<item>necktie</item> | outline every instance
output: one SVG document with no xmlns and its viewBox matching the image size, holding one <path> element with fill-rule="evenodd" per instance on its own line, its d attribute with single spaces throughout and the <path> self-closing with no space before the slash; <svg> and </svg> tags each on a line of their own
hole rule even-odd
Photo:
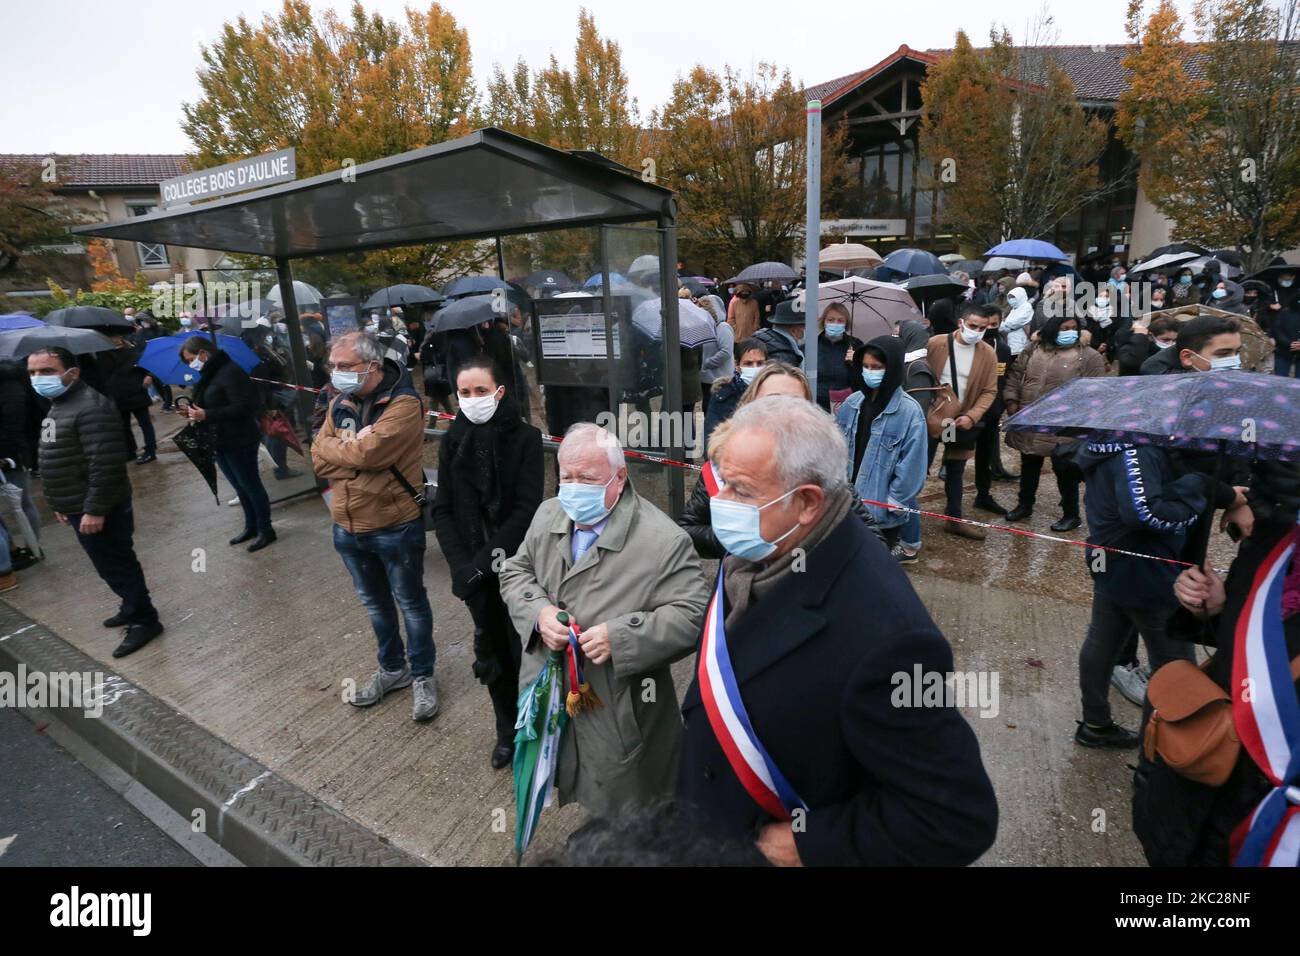
<svg viewBox="0 0 1300 956">
<path fill-rule="evenodd" d="M 594 543 L 597 536 L 595 532 L 590 530 L 585 530 L 574 528 L 574 566 L 578 563 Z"/>
</svg>

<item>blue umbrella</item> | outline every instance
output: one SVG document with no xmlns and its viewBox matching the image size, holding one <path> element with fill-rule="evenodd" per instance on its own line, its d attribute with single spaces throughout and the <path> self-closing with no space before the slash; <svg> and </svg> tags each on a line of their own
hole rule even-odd
<svg viewBox="0 0 1300 956">
<path fill-rule="evenodd" d="M 1035 401 L 1008 420 L 1006 429 L 1070 436 L 1084 436 L 1260 459 L 1300 461 L 1300 380 L 1237 370 L 1118 378 L 1104 377 L 1075 379 Z"/>
<path fill-rule="evenodd" d="M 948 270 L 934 254 L 924 250 L 913 248 L 904 248 L 895 251 L 886 256 L 881 267 L 908 277 L 923 275 L 946 275 Z"/>
<path fill-rule="evenodd" d="M 179 354 L 181 345 L 193 336 L 189 334 L 175 334 L 154 339 L 147 342 L 137 364 L 166 384 L 178 386 L 192 386 L 198 382 L 199 374 L 182 361 Z M 221 334 L 216 334 L 217 348 L 225 352 L 246 372 L 251 372 L 261 361 L 254 351 L 239 338 Z M 211 341 L 211 334 L 203 334 L 203 338 Z"/>
<path fill-rule="evenodd" d="M 1039 260 L 1068 260 L 1068 255 L 1051 243 L 1037 239 L 1021 238 L 1004 241 L 985 251 L 984 256 L 1003 256 Z"/>
<path fill-rule="evenodd" d="M 0 331 L 9 331 L 18 329 L 39 327 L 45 325 L 45 323 L 26 314 L 19 313 L 0 315 Z"/>
<path fill-rule="evenodd" d="M 598 273 L 589 277 L 585 282 L 583 288 L 595 288 L 603 286 L 603 273 Z M 610 274 L 610 283 L 611 287 L 617 285 L 628 285 L 628 280 L 621 274 L 616 272 Z"/>
</svg>

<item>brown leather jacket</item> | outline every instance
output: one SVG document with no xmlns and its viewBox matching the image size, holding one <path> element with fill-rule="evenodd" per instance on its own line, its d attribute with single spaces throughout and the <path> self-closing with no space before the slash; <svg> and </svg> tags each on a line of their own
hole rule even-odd
<svg viewBox="0 0 1300 956">
<path fill-rule="evenodd" d="M 334 521 L 348 531 L 357 534 L 383 529 L 417 520 L 421 517 L 420 509 L 392 473 L 391 467 L 395 465 L 415 490 L 421 490 L 424 482 L 421 460 L 423 445 L 424 411 L 419 397 L 408 390 L 401 394 L 384 394 L 375 399 L 377 406 L 368 417 L 372 424 L 357 429 L 352 437 L 336 425 L 335 407 L 341 402 L 350 403 L 354 400 L 345 395 L 335 398 L 311 447 L 316 475 L 330 479 L 332 491 L 331 512 Z"/>
</svg>

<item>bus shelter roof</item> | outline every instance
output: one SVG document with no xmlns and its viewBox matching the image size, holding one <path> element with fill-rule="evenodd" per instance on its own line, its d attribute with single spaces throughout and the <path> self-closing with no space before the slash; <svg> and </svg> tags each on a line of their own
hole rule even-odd
<svg viewBox="0 0 1300 956">
<path fill-rule="evenodd" d="M 484 238 L 557 229 L 676 218 L 671 190 L 641 179 L 635 172 L 591 152 L 565 152 L 492 127 L 453 140 L 265 189 L 121 220 L 73 227 L 76 234 L 289 259 L 422 243 Z"/>
</svg>

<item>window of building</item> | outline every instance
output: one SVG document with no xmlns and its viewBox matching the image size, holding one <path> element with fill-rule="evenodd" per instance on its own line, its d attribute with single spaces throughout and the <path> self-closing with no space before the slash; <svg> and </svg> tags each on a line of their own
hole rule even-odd
<svg viewBox="0 0 1300 956">
<path fill-rule="evenodd" d="M 136 242 L 138 256 L 141 268 L 149 268 L 164 267 L 169 264 L 168 252 L 166 246 L 160 243 L 154 243 Z M 133 217 L 149 215 L 157 210 L 157 205 L 152 203 L 127 203 L 128 215 Z"/>
</svg>

